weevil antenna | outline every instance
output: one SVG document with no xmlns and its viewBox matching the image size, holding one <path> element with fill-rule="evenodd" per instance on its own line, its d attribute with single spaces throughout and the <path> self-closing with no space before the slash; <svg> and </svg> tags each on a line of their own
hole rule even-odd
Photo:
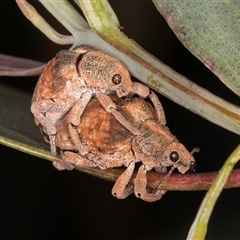
<svg viewBox="0 0 240 240">
<path fill-rule="evenodd" d="M 196 153 L 200 152 L 200 148 L 198 147 L 194 147 L 191 152 L 191 156 L 192 155 L 195 153 Z"/>
<path fill-rule="evenodd" d="M 163 177 L 159 183 L 156 188 L 156 191 L 161 189 L 161 185 L 169 178 L 173 171 L 176 167 L 173 165 L 167 174 Z"/>
</svg>

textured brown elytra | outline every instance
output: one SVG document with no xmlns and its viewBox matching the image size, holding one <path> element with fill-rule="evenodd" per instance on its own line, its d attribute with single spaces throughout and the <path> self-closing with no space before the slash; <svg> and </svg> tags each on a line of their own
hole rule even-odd
<svg viewBox="0 0 240 240">
<path fill-rule="evenodd" d="M 103 153 L 111 153 L 117 151 L 122 148 L 125 148 L 126 144 L 128 144 L 131 139 L 133 135 L 123 125 L 119 123 L 113 115 L 108 113 L 102 106 L 99 101 L 94 97 L 88 104 L 81 117 L 81 121 L 76 128 L 79 137 L 84 145 L 86 145 L 89 151 L 99 151 Z M 63 150 L 72 150 L 77 151 L 77 149 L 73 142 L 69 137 L 69 133 L 66 130 L 67 122 L 65 118 L 62 122 L 57 128 L 56 141 L 58 147 Z M 123 100 L 117 97 L 117 104 L 121 104 Z"/>
<path fill-rule="evenodd" d="M 136 94 L 143 98 L 148 97 L 152 100 L 160 119 L 164 114 L 160 103 L 153 92 L 150 92 L 148 87 L 140 83 L 132 82 L 129 72 L 119 60 L 107 54 L 87 46 L 81 46 L 74 50 L 61 50 L 45 67 L 36 85 L 32 99 L 31 110 L 34 116 L 34 121 L 40 128 L 46 141 L 50 144 L 51 153 L 56 154 L 55 136 L 57 132 L 56 127 L 59 124 L 66 114 L 68 114 L 68 123 L 69 133 L 79 152 L 83 155 L 87 152 L 83 145 L 78 145 L 77 134 L 75 131 L 75 126 L 78 126 L 81 120 L 81 116 L 85 108 L 92 97 L 96 96 L 106 111 L 111 112 L 117 120 L 136 136 L 139 132 L 138 129 L 127 121 L 116 109 L 116 104 L 109 98 L 108 94 L 115 94 L 119 97 L 123 97 L 132 94 Z"/>
<path fill-rule="evenodd" d="M 161 188 L 161 183 L 157 189 L 147 190 L 147 182 L 146 173 L 152 169 L 161 172 L 166 172 L 168 166 L 172 168 L 166 176 L 166 179 L 176 167 L 183 174 L 187 171 L 193 169 L 195 165 L 195 161 L 191 153 L 189 153 L 183 145 L 170 133 L 169 129 L 158 120 L 158 116 L 153 106 L 141 98 L 137 97 L 129 98 L 119 98 L 116 96 L 111 96 L 112 101 L 116 104 L 117 110 L 123 116 L 141 132 L 138 136 L 134 135 L 120 123 L 116 119 L 113 115 L 105 110 L 96 98 L 91 99 L 82 115 L 80 124 L 76 126 L 77 136 L 82 145 L 87 149 L 88 153 L 84 155 L 79 153 L 74 143 L 69 136 L 69 130 L 67 126 L 67 115 L 57 127 L 56 142 L 57 147 L 61 149 L 62 162 L 54 162 L 54 166 L 60 170 L 66 168 L 71 169 L 75 166 L 86 167 L 98 167 L 102 169 L 117 167 L 124 165 L 126 169 L 123 173 L 117 180 L 112 190 L 112 194 L 119 199 L 125 198 L 133 192 L 138 197 L 146 201 L 152 202 L 160 199 L 165 192 Z M 136 177 L 134 181 L 134 186 L 129 184 L 130 179 L 134 170 L 136 161 L 142 163 L 139 169 Z"/>
</svg>

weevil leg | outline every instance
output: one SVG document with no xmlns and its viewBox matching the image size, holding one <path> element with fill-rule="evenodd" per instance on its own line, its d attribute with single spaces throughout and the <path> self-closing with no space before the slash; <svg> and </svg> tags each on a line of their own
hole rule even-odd
<svg viewBox="0 0 240 240">
<path fill-rule="evenodd" d="M 52 111 L 58 112 L 60 117 L 60 115 L 64 115 L 70 108 L 70 106 L 66 105 L 64 106 L 51 100 L 41 100 L 37 102 L 33 102 L 31 106 L 31 111 L 35 117 L 35 121 L 36 125 L 40 125 L 42 126 L 42 130 L 45 134 L 49 136 L 49 141 L 51 152 L 51 153 L 55 155 L 56 153 L 55 136 L 56 132 L 56 128 L 55 126 L 59 123 L 54 121 L 56 121 L 53 117 L 52 121 L 47 117 L 45 115 Z M 47 139 L 44 136 L 45 140 Z M 61 117 L 58 118 L 61 119 Z"/>
<path fill-rule="evenodd" d="M 133 153 L 130 149 L 129 151 L 122 154 L 118 152 L 110 153 L 112 154 L 104 153 L 103 153 L 99 151 L 95 152 L 93 151 L 89 153 L 88 153 L 86 157 L 90 160 L 96 162 L 99 168 L 103 170 L 110 168 L 118 167 L 129 164 L 129 159 L 132 159 L 133 157 Z"/>
<path fill-rule="evenodd" d="M 91 161 L 85 157 L 84 157 L 79 154 L 73 152 L 67 151 L 61 153 L 62 161 L 54 161 L 53 163 L 54 167 L 58 169 L 59 170 L 63 170 L 65 169 L 70 170 L 74 169 L 74 165 L 75 166 L 86 168 L 93 167 L 97 167 L 97 166 L 96 162 L 92 161 Z"/>
<path fill-rule="evenodd" d="M 90 91 L 86 91 L 88 92 L 83 93 L 81 97 L 74 105 L 71 109 L 69 113 L 68 114 L 68 118 L 69 122 L 71 122 L 74 126 L 78 126 L 80 122 L 81 116 L 87 105 L 91 99 L 92 97 L 92 92 Z"/>
<path fill-rule="evenodd" d="M 70 163 L 66 162 L 62 160 L 58 161 L 53 161 L 53 163 L 52 163 L 55 168 L 60 171 L 65 170 L 72 170 L 74 169 L 74 165 Z"/>
<path fill-rule="evenodd" d="M 105 109 L 107 112 L 112 113 L 115 118 L 127 129 L 135 135 L 139 135 L 141 131 L 132 124 L 124 117 L 123 117 L 121 113 L 120 113 L 116 110 L 117 108 L 116 104 L 115 104 L 109 96 L 99 92 L 96 92 L 96 95 L 99 101 Z"/>
<path fill-rule="evenodd" d="M 166 122 L 164 110 L 161 103 L 160 102 L 156 94 L 152 91 L 150 93 L 150 88 L 145 85 L 141 83 L 135 82 L 133 82 L 133 89 L 134 93 L 135 93 L 140 96 L 140 97 L 145 98 L 149 97 L 151 100 L 156 111 L 159 122 L 163 125 L 166 125 Z"/>
<path fill-rule="evenodd" d="M 77 131 L 75 127 L 79 125 L 81 118 L 81 116 L 86 107 L 90 100 L 92 96 L 92 94 L 91 92 L 87 92 L 82 95 L 82 97 L 78 101 L 72 108 L 68 114 L 67 116 L 68 120 L 68 127 L 70 135 L 71 138 L 80 155 L 84 156 L 88 154 L 88 152 L 82 143 L 80 139 Z"/>
<path fill-rule="evenodd" d="M 166 191 L 162 190 L 153 191 L 150 193 L 147 192 L 147 180 L 146 173 L 147 175 L 147 170 L 145 165 L 142 165 L 139 169 L 136 177 L 134 180 L 134 192 L 136 196 L 136 197 L 140 198 L 145 201 L 149 202 L 153 202 L 158 200 L 162 198 L 162 196 L 165 192 Z M 151 170 L 150 168 L 149 170 Z"/>
<path fill-rule="evenodd" d="M 167 167 L 157 166 L 154 167 L 155 171 L 162 173 L 167 173 Z"/>
<path fill-rule="evenodd" d="M 150 91 L 149 87 L 141 83 L 137 82 L 133 82 L 132 85 L 133 83 L 133 93 L 135 93 L 136 94 L 142 98 L 147 98 L 149 96 L 150 92 Z"/>
<path fill-rule="evenodd" d="M 117 180 L 115 183 L 113 188 L 112 191 L 113 196 L 119 199 L 124 199 L 130 195 L 133 191 L 133 185 L 130 185 L 129 182 L 135 167 L 135 160 L 131 161 L 126 169 Z"/>
<path fill-rule="evenodd" d="M 166 120 L 164 110 L 161 103 L 158 98 L 156 94 L 152 91 L 151 92 L 149 95 L 149 99 L 150 98 L 153 104 L 157 114 L 158 120 L 162 125 L 166 125 Z"/>
</svg>

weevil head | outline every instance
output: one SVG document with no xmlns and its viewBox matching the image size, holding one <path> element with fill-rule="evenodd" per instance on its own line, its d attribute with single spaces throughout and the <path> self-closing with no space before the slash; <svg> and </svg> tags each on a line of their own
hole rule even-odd
<svg viewBox="0 0 240 240">
<path fill-rule="evenodd" d="M 161 164 L 162 166 L 167 167 L 174 166 L 174 168 L 177 168 L 179 172 L 183 174 L 187 172 L 188 171 L 195 171 L 196 165 L 196 163 L 194 157 L 192 156 L 193 152 L 193 150 L 191 153 L 180 143 L 176 141 L 173 142 L 167 146 L 162 157 Z"/>
<path fill-rule="evenodd" d="M 120 98 L 127 95 L 133 90 L 132 81 L 129 73 L 126 68 L 118 59 L 114 58 L 109 55 L 99 51 L 92 51 L 84 53 L 80 56 L 77 63 L 77 67 L 78 73 L 85 82 L 89 88 L 98 89 L 104 93 L 116 93 Z"/>
<path fill-rule="evenodd" d="M 161 168 L 166 167 L 173 167 L 173 169 L 177 168 L 179 172 L 183 174 L 189 171 L 195 171 L 196 165 L 193 155 L 194 152 L 198 152 L 199 150 L 198 148 L 194 148 L 191 153 L 180 143 L 178 141 L 175 136 L 173 136 L 167 127 L 161 124 L 157 121 L 149 119 L 144 121 L 141 126 L 141 135 L 135 137 L 139 151 L 134 148 L 135 154 L 145 165 L 149 165 L 149 167 Z"/>
<path fill-rule="evenodd" d="M 112 87 L 118 96 L 119 97 L 127 96 L 129 93 L 133 91 L 133 87 L 131 78 L 130 74 L 123 64 L 119 61 L 117 61 L 116 65 L 115 63 L 111 75 L 111 82 L 114 86 Z"/>
</svg>

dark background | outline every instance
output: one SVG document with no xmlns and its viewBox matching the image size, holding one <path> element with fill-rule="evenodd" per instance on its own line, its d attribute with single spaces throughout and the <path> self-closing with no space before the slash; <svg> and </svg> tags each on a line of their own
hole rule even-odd
<svg viewBox="0 0 240 240">
<path fill-rule="evenodd" d="M 118 200 L 112 197 L 111 190 L 113 183 L 98 179 L 77 171 L 65 171 L 59 172 L 52 167 L 51 163 L 0 145 L 0 239 L 129 239 L 185 239 L 205 192 L 168 192 L 161 200 L 154 203 L 147 203 L 138 199 L 133 195 L 124 200 Z M 174 35 L 156 9 L 151 1 L 120 1 L 109 1 L 117 14 L 126 34 L 155 56 L 178 72 L 217 95 L 240 106 L 240 99 L 229 90 L 206 68 L 186 50 Z M 159 96 L 165 110 L 168 126 L 173 134 L 190 150 L 197 145 L 202 150 L 194 156 L 198 164 L 197 172 L 212 171 L 218 171 L 228 156 L 239 143 L 239 136 L 209 122 L 181 107 L 162 96 Z M 34 59 L 45 62 L 51 59 L 58 50 L 69 47 L 54 44 L 49 40 L 24 17 L 15 1 L 1 1 L 0 16 L 0 52 L 7 54 Z M 232 189 L 223 191 L 212 214 L 206 239 L 239 239 L 240 205 L 240 189 Z M 38 77 L 10 78 L 1 76 L 1 81 L 7 85 L 32 92 Z M 38 2 L 31 1 L 38 11 L 46 17 L 47 21 L 59 31 L 66 33 L 54 18 L 50 16 Z"/>
</svg>

